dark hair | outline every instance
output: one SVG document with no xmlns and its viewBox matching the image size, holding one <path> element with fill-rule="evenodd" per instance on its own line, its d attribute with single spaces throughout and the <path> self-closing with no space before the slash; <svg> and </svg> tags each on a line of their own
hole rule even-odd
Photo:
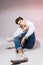
<svg viewBox="0 0 43 65">
<path fill-rule="evenodd" d="M 18 17 L 19 18 L 16 18 L 15 22 L 17 25 L 19 20 L 23 20 L 23 18 L 22 17 Z"/>
</svg>

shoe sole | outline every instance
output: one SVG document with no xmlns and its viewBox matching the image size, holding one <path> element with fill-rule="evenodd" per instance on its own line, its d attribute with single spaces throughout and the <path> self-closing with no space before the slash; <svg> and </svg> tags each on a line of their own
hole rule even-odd
<svg viewBox="0 0 43 65">
<path fill-rule="evenodd" d="M 14 64 L 18 64 L 23 63 L 28 61 L 28 58 L 26 58 L 22 60 L 12 60 L 10 61 Z"/>
</svg>

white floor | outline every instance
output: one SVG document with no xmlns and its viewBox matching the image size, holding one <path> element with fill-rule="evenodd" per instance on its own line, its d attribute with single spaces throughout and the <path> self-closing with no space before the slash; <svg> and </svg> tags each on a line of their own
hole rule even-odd
<svg viewBox="0 0 43 65">
<path fill-rule="evenodd" d="M 38 40 L 37 43 L 38 47 L 37 45 L 37 49 L 35 46 L 35 48 L 30 50 L 31 49 L 28 49 L 24 50 L 24 52 L 28 57 L 29 61 L 28 62 L 19 64 L 20 65 L 43 65 L 43 39 L 41 38 L 36 39 Z M 15 58 L 16 54 L 15 48 L 13 48 L 14 46 L 13 42 L 11 43 L 9 43 L 5 40 L 7 39 L 1 38 L 0 39 L 0 65 L 11 65 L 11 64 L 10 60 Z M 8 48 L 12 48 L 13 49 L 8 49 Z"/>
</svg>

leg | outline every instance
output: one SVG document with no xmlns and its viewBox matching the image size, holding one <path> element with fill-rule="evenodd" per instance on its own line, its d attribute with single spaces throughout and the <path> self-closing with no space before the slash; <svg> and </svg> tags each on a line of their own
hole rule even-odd
<svg viewBox="0 0 43 65">
<path fill-rule="evenodd" d="M 14 38 L 14 41 L 16 49 L 18 53 L 23 53 L 21 42 L 19 37 L 18 36 Z"/>
<path fill-rule="evenodd" d="M 21 37 L 18 36 L 14 38 L 14 42 L 17 50 L 19 54 L 16 56 L 15 60 L 11 60 L 12 63 L 14 64 L 18 64 L 23 62 L 27 62 L 28 60 L 28 59 L 24 53 L 23 55 L 23 49 L 22 48 L 21 41 L 22 37 L 27 33 L 23 34 L 25 33 L 21 34 Z"/>
<path fill-rule="evenodd" d="M 16 48 L 19 53 L 22 53 L 23 51 L 21 43 L 21 41 L 24 36 L 27 32 L 25 32 L 21 34 L 21 37 L 20 35 L 14 38 L 14 41 Z"/>
<path fill-rule="evenodd" d="M 33 33 L 30 37 L 29 36 L 27 40 L 26 40 L 24 45 L 23 48 L 29 48 L 29 49 L 33 48 L 33 47 L 35 43 L 35 33 Z"/>
</svg>

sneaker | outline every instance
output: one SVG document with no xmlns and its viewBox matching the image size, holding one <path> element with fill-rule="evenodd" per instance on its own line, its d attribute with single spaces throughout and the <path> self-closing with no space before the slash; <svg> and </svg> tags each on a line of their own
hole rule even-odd
<svg viewBox="0 0 43 65">
<path fill-rule="evenodd" d="M 16 59 L 15 60 L 11 60 L 12 63 L 15 64 L 19 64 L 25 62 L 29 61 L 28 60 L 28 58 L 22 54 L 23 55 L 17 55 Z"/>
</svg>

